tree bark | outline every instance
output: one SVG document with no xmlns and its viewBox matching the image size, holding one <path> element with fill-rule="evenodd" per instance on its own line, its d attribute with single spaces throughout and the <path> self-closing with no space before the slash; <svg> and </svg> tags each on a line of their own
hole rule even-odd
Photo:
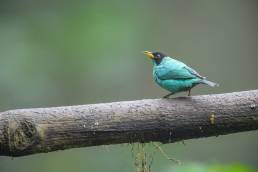
<svg viewBox="0 0 258 172">
<path fill-rule="evenodd" d="M 102 145 L 124 143 L 157 141 L 164 143 L 169 143 L 187 139 L 220 135 L 244 131 L 254 130 L 258 129 L 258 90 L 222 94 L 206 95 L 187 97 L 182 97 L 167 99 L 151 99 L 131 101 L 97 104 L 73 106 L 45 108 L 12 110 L 0 113 L 0 155 L 5 156 L 21 156 L 38 153 L 78 147 Z"/>
</svg>

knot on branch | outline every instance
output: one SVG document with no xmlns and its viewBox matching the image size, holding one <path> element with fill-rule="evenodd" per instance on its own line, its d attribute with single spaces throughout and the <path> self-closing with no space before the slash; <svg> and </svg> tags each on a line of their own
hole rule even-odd
<svg viewBox="0 0 258 172">
<path fill-rule="evenodd" d="M 37 132 L 37 130 L 34 124 L 26 119 L 18 120 L 13 119 L 9 121 L 9 125 L 7 131 L 8 131 L 9 141 L 9 145 L 10 153 L 12 154 L 18 150 L 21 151 L 29 148 L 38 143 L 39 138 Z"/>
</svg>

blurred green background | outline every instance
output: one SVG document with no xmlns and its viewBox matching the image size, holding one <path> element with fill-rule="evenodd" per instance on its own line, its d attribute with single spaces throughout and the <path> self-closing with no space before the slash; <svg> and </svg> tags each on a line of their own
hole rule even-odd
<svg viewBox="0 0 258 172">
<path fill-rule="evenodd" d="M 231 92 L 258 88 L 258 0 L 197 0 L 193 1 L 179 0 L 163 1 L 145 0 L 141 1 L 133 0 L 129 1 L 109 0 L 82 1 L 18 0 L 0 0 L 0 112 L 10 109 L 72 105 L 160 97 L 168 93 L 161 89 L 152 81 L 151 66 L 150 60 L 140 53 L 144 50 L 159 50 L 179 59 L 197 70 L 211 80 L 218 82 L 222 86 L 214 89 L 202 86 L 195 88 L 191 94 L 201 94 Z M 163 145 L 164 151 L 183 162 L 183 166 L 172 165 L 159 153 L 155 154 L 152 171 L 208 171 L 209 165 L 216 169 L 219 165 L 246 171 L 250 168 L 258 168 L 258 131 L 202 139 L 190 140 L 185 141 L 186 145 L 179 143 Z M 0 172 L 66 172 L 70 171 L 83 172 L 87 171 L 94 172 L 107 171 L 118 172 L 128 172 L 135 171 L 130 144 L 117 145 L 82 148 L 35 155 L 18 158 L 0 157 Z"/>
</svg>

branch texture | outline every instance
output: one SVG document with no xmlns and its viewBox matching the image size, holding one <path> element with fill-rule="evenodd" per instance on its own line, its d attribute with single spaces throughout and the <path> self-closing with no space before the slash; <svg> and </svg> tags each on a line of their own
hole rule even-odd
<svg viewBox="0 0 258 172">
<path fill-rule="evenodd" d="M 19 156 L 78 147 L 125 143 L 158 141 L 164 143 L 169 143 L 187 139 L 220 135 L 244 131 L 254 130 L 258 129 L 258 90 L 249 91 L 221 94 L 196 96 L 190 97 L 181 97 L 169 99 L 153 99 L 108 103 L 87 105 L 60 107 L 30 109 L 12 110 L 0 113 L 0 155 L 9 156 Z"/>
</svg>

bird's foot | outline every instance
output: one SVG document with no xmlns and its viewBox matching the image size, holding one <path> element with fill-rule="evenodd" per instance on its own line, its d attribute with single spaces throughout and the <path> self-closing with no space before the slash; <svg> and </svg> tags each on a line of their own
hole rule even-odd
<svg viewBox="0 0 258 172">
<path fill-rule="evenodd" d="M 162 98 L 168 98 L 175 93 L 170 93 L 166 95 Z"/>
<path fill-rule="evenodd" d="M 191 90 L 192 89 L 188 90 L 188 96 L 191 96 Z"/>
</svg>

